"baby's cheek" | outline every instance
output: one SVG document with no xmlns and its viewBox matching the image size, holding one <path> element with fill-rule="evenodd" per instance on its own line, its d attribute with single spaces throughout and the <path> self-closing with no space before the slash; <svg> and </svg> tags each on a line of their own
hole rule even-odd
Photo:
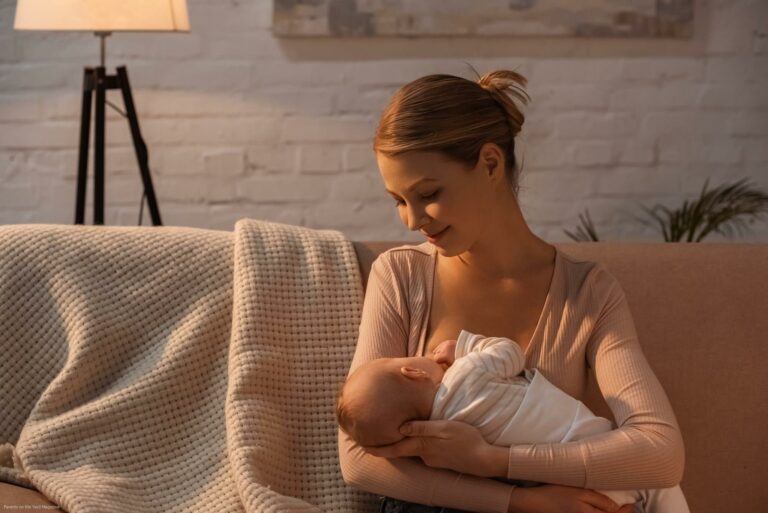
<svg viewBox="0 0 768 513">
<path fill-rule="evenodd" d="M 438 357 L 448 358 L 451 356 L 451 352 L 449 349 L 449 343 L 442 343 L 436 348 L 435 349 L 435 356 Z"/>
</svg>

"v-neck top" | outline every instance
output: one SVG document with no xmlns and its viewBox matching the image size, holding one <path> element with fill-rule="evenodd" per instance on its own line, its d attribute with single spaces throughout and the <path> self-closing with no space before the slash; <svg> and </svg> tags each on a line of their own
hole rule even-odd
<svg viewBox="0 0 768 513">
<path fill-rule="evenodd" d="M 497 477 L 607 490 L 675 487 L 681 480 L 684 466 L 684 446 L 677 421 L 666 394 L 643 354 L 626 297 L 620 283 L 602 264 L 578 259 L 556 248 L 555 266 L 548 294 L 532 337 L 525 351 L 525 368 L 535 368 L 557 388 L 582 401 L 590 367 L 619 428 L 576 442 L 525 444 L 510 446 L 507 475 Z M 392 248 L 379 255 L 372 265 L 365 294 L 357 347 L 350 371 L 375 358 L 423 355 L 433 291 L 437 250 L 430 242 Z M 412 502 L 478 512 L 506 512 L 514 486 L 505 482 L 429 467 L 416 458 L 385 459 L 367 454 L 344 433 L 339 431 L 340 466 L 346 482 L 370 492 Z M 482 333 L 486 336 L 504 336 L 496 333 Z"/>
<path fill-rule="evenodd" d="M 425 277 L 425 291 L 426 307 L 424 319 L 421 323 L 422 329 L 415 355 L 425 356 L 426 350 L 426 341 L 434 298 L 435 280 L 437 265 L 437 251 L 435 246 L 429 242 L 425 242 L 418 247 L 427 251 L 432 258 L 432 262 L 426 266 L 429 271 Z M 558 271 L 561 266 L 560 250 L 555 247 L 555 253 L 554 266 L 548 289 L 542 309 L 540 313 L 532 336 L 524 350 L 524 355 L 528 355 L 540 329 L 542 320 L 546 315 L 553 293 L 559 292 L 553 290 L 559 283 Z"/>
</svg>

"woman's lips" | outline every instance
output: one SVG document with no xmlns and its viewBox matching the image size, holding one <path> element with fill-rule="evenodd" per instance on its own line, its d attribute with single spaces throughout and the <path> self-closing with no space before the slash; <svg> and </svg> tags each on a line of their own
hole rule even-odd
<svg viewBox="0 0 768 513">
<path fill-rule="evenodd" d="M 440 239 L 450 227 L 447 227 L 438 233 L 432 236 L 427 236 L 428 240 L 433 243 Z"/>
</svg>

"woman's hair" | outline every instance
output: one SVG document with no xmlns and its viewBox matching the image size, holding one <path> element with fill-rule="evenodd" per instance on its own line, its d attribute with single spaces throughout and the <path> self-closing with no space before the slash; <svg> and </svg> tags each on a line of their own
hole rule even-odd
<svg viewBox="0 0 768 513">
<path fill-rule="evenodd" d="M 382 114 L 374 142 L 374 150 L 391 157 L 409 151 L 438 151 L 461 163 L 473 168 L 477 163 L 481 147 L 487 143 L 496 143 L 505 154 L 506 175 L 516 196 L 519 189 L 519 169 L 515 157 L 515 138 L 520 131 L 524 122 L 524 116 L 514 99 L 525 105 L 531 100 L 524 89 L 528 81 L 515 71 L 497 70 L 484 75 L 475 82 L 456 76 L 441 74 L 424 76 L 403 86 L 394 96 Z"/>
</svg>

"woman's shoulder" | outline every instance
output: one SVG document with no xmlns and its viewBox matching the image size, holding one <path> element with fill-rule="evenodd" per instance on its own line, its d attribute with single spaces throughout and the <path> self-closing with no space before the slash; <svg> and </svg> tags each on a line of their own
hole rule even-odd
<svg viewBox="0 0 768 513">
<path fill-rule="evenodd" d="M 412 245 L 406 244 L 390 248 L 380 253 L 374 261 L 374 265 L 380 267 L 384 267 L 390 272 L 397 275 L 401 275 L 405 273 L 409 273 L 415 269 L 424 270 L 430 263 L 434 261 L 436 250 L 433 245 L 428 242 Z"/>
<path fill-rule="evenodd" d="M 373 262 L 370 273 L 372 278 L 377 280 L 381 283 L 386 283 L 391 293 L 398 295 L 400 301 L 409 301 L 412 295 L 424 291 L 428 282 L 428 277 L 434 268 L 435 248 L 429 242 L 415 245 L 402 245 L 387 249 L 378 255 Z"/>
<path fill-rule="evenodd" d="M 381 253 L 381 255 L 401 255 L 412 258 L 420 256 L 431 257 L 436 253 L 436 248 L 430 243 L 426 241 L 418 244 L 405 244 L 390 248 Z"/>
<path fill-rule="evenodd" d="M 618 280 L 605 264 L 569 254 L 561 249 L 557 249 L 563 264 L 563 277 L 565 284 L 566 296 L 582 300 L 599 307 L 611 294 L 622 293 L 622 289 Z"/>
</svg>

